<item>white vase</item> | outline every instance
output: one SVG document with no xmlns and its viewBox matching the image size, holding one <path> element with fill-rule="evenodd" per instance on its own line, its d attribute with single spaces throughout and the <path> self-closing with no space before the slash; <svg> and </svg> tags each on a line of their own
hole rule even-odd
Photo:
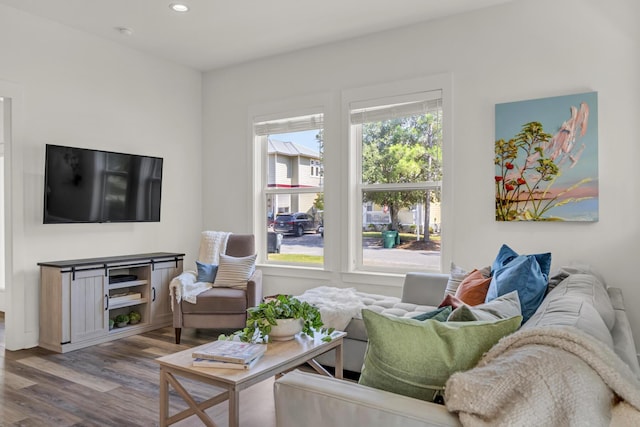
<svg viewBox="0 0 640 427">
<path fill-rule="evenodd" d="M 270 340 L 277 341 L 285 341 L 292 340 L 295 336 L 297 334 L 302 331 L 303 321 L 302 319 L 277 319 L 276 321 L 277 325 L 272 326 L 271 331 L 269 335 Z"/>
</svg>

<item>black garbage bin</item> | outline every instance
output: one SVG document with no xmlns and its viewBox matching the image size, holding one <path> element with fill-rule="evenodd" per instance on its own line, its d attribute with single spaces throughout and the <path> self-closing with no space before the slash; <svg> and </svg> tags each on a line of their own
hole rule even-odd
<svg viewBox="0 0 640 427">
<path fill-rule="evenodd" d="M 268 235 L 267 244 L 268 253 L 280 253 L 280 249 L 282 240 L 282 236 L 283 237 L 281 233 L 272 232 L 268 232 L 267 235 Z"/>
</svg>

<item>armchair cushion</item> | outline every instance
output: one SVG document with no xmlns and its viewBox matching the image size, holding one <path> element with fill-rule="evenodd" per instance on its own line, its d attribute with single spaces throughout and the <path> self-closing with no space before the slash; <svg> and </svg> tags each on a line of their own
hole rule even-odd
<svg viewBox="0 0 640 427">
<path fill-rule="evenodd" d="M 196 304 L 186 304 L 182 305 L 182 312 L 185 314 L 210 314 L 214 313 L 221 314 L 227 314 L 244 313 L 247 308 L 247 300 L 245 290 L 234 288 L 210 288 L 199 295 Z"/>
<path fill-rule="evenodd" d="M 236 257 L 220 254 L 218 269 L 214 283 L 214 287 L 239 287 L 246 288 L 247 281 L 250 279 L 255 269 L 256 254 L 243 257 Z"/>
</svg>

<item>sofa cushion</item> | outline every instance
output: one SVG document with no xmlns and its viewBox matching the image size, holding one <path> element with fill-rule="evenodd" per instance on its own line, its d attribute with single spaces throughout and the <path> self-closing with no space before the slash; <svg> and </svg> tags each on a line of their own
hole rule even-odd
<svg viewBox="0 0 640 427">
<path fill-rule="evenodd" d="M 475 306 L 462 305 L 452 311 L 447 320 L 452 321 L 495 320 L 508 318 L 521 315 L 521 309 L 517 290 L 513 291 L 489 302 Z"/>
<path fill-rule="evenodd" d="M 547 296 L 547 298 L 560 298 L 561 295 L 568 295 L 577 297 L 590 304 L 596 309 L 609 330 L 613 328 L 615 321 L 615 314 L 614 309 L 605 286 L 598 278 L 590 274 L 571 274 L 556 286 Z"/>
<path fill-rule="evenodd" d="M 574 295 L 569 293 L 555 292 L 559 289 L 557 286 L 545 299 L 543 303 L 536 312 L 521 328 L 525 329 L 540 326 L 573 326 L 601 341 L 613 349 L 613 340 L 609 329 L 596 309 L 580 295 Z"/>
<path fill-rule="evenodd" d="M 622 290 L 618 288 L 608 287 L 607 289 L 616 317 L 616 322 L 611 330 L 611 334 L 613 339 L 615 352 L 619 355 L 621 359 L 627 363 L 638 378 L 640 378 L 640 366 L 638 362 L 634 340 L 628 317 L 626 316 L 623 300 Z"/>
<path fill-rule="evenodd" d="M 382 314 L 391 315 L 399 317 L 406 317 L 410 318 L 423 313 L 433 310 L 438 307 L 433 306 L 404 302 L 399 298 L 395 297 L 356 291 L 355 294 L 359 300 L 363 307 Z M 357 314 L 356 318 L 361 317 Z"/>
<path fill-rule="evenodd" d="M 455 296 L 466 304 L 473 306 L 481 304 L 485 302 L 486 297 L 491 280 L 490 276 L 486 279 L 480 270 L 474 269 L 460 284 L 456 291 Z"/>
<path fill-rule="evenodd" d="M 449 376 L 454 372 L 468 369 L 474 366 L 483 354 L 488 350 L 502 337 L 517 330 L 522 320 L 520 316 L 491 322 L 484 321 L 472 322 L 440 322 L 433 320 L 419 321 L 412 319 L 387 316 L 363 309 L 362 313 L 369 339 L 359 383 L 368 386 L 424 400 L 433 400 L 437 393 L 441 391 Z"/>
<path fill-rule="evenodd" d="M 506 245 L 503 245 L 492 265 L 493 275 L 486 298 L 486 303 L 500 296 L 515 290 L 518 291 L 522 311 L 523 321 L 527 321 L 534 313 L 540 305 L 546 293 L 547 284 L 551 261 L 551 253 L 528 255 L 519 255 Z"/>
</svg>

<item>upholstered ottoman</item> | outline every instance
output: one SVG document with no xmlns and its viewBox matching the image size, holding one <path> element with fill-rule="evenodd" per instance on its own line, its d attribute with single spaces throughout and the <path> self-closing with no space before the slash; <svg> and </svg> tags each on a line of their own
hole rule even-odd
<svg viewBox="0 0 640 427">
<path fill-rule="evenodd" d="M 347 332 L 343 345 L 344 365 L 345 370 L 360 373 L 368 340 L 361 314 L 361 309 L 366 308 L 380 313 L 402 317 L 414 317 L 421 313 L 434 310 L 442 301 L 449 278 L 449 274 L 427 273 L 406 273 L 401 298 L 389 296 L 359 292 L 352 288 L 319 287 L 308 290 L 296 297 L 310 303 L 319 308 L 326 326 Z M 335 358 L 333 352 L 329 352 L 317 359 L 319 363 L 328 366 L 333 366 Z"/>
</svg>

